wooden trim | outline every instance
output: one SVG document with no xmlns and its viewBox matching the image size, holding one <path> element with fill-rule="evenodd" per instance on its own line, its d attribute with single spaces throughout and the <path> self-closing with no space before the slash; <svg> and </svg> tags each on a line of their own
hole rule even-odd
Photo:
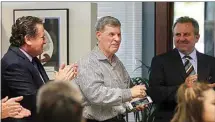
<svg viewBox="0 0 215 122">
<path fill-rule="evenodd" d="M 172 49 L 173 48 L 172 33 L 173 16 L 174 10 L 173 12 L 173 7 L 174 3 L 172 2 L 156 2 L 155 5 L 155 55 L 158 55 L 166 52 Z"/>
</svg>

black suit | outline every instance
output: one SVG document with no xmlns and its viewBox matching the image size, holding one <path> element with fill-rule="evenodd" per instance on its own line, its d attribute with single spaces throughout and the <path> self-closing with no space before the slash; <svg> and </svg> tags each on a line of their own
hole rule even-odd
<svg viewBox="0 0 215 122">
<path fill-rule="evenodd" d="M 164 54 L 157 56 L 156 56 L 152 59 L 151 68 L 151 72 L 149 77 L 149 81 L 150 87 L 148 90 L 148 93 L 152 98 L 154 102 L 155 103 L 159 104 L 160 109 L 158 111 L 156 115 L 156 122 L 168 122 L 172 119 L 176 105 L 176 92 L 178 88 L 185 80 L 187 76 L 185 71 L 184 66 L 179 53 L 177 49 L 173 49 L 173 50 Z M 214 84 L 215 80 L 215 58 L 204 54 L 198 52 L 198 51 L 196 52 L 197 56 L 197 68 L 198 80 L 203 81 L 208 81 Z"/>
<path fill-rule="evenodd" d="M 1 81 L 2 86 L 1 90 L 3 99 L 5 96 L 14 97 L 18 96 L 22 96 L 25 98 L 21 101 L 21 105 L 26 108 L 30 110 L 32 115 L 29 117 L 23 119 L 19 119 L 20 122 L 27 122 L 25 121 L 31 122 L 35 119 L 36 111 L 36 95 L 39 88 L 44 84 L 39 74 L 39 73 L 30 61 L 22 51 L 17 47 L 10 46 L 7 52 L 1 60 Z M 36 61 L 41 74 L 45 82 L 49 80 L 47 75 L 43 67 L 38 58 L 36 58 Z M 2 121 L 18 121 L 11 118 L 7 118 L 9 119 L 5 119 Z"/>
</svg>

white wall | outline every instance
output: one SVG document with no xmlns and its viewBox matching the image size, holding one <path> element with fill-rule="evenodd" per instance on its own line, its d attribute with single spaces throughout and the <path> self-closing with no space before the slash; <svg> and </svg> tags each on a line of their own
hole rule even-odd
<svg viewBox="0 0 215 122">
<path fill-rule="evenodd" d="M 3 56 L 6 52 L 9 46 L 9 39 L 11 34 L 11 29 L 13 22 L 13 9 L 45 9 L 64 8 L 68 8 L 69 10 L 69 62 L 71 63 L 75 62 L 80 58 L 85 55 L 96 45 L 96 41 L 94 27 L 95 24 L 97 19 L 97 7 L 96 3 L 84 2 L 72 2 L 66 1 L 68 2 L 2 2 L 2 34 L 1 43 L 1 56 Z"/>
</svg>

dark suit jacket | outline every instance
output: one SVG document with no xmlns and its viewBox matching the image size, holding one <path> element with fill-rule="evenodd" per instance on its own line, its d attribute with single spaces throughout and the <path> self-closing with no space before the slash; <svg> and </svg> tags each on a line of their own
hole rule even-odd
<svg viewBox="0 0 215 122">
<path fill-rule="evenodd" d="M 177 49 L 175 49 L 159 56 L 155 56 L 152 60 L 151 67 L 151 72 L 149 77 L 149 81 L 150 87 L 148 90 L 148 94 L 152 97 L 153 101 L 158 104 L 160 108 L 157 113 L 156 116 L 156 122 L 166 122 L 170 120 L 173 116 L 176 105 L 176 92 L 179 86 L 185 81 L 186 75 L 185 69 L 179 53 Z M 201 53 L 197 51 L 197 68 L 198 80 L 203 81 L 208 81 L 214 84 L 215 80 L 215 58 Z"/>
<path fill-rule="evenodd" d="M 31 122 L 35 119 L 36 111 L 36 95 L 39 88 L 44 84 L 39 74 L 39 73 L 30 61 L 18 47 L 16 47 L 10 46 L 7 52 L 1 60 L 1 81 L 2 89 L 1 87 L 2 98 L 6 96 L 13 97 L 19 96 L 23 96 L 25 98 L 21 101 L 21 105 L 26 108 L 30 110 L 32 115 L 29 117 L 23 119 L 19 119 L 20 122 L 27 122 L 25 121 Z M 39 59 L 36 59 L 37 65 L 38 63 L 38 67 L 41 71 L 40 75 L 41 74 L 45 82 L 49 80 L 47 75 L 43 67 L 39 61 Z M 2 120 L 5 121 L 18 121 L 11 118 L 7 118 L 9 119 Z"/>
</svg>

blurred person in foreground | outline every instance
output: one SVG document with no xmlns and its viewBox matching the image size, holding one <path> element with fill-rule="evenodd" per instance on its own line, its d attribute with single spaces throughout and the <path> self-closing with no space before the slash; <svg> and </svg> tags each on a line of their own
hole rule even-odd
<svg viewBox="0 0 215 122">
<path fill-rule="evenodd" d="M 119 20 L 113 17 L 109 16 L 104 16 L 98 20 L 95 26 L 96 30 L 96 35 L 98 42 L 94 49 L 85 57 L 81 59 L 78 63 L 79 68 L 78 69 L 78 76 L 73 80 L 79 87 L 83 95 L 84 105 L 83 117 L 86 118 L 86 122 L 125 122 L 124 118 L 124 114 L 126 111 L 126 102 L 130 101 L 134 98 L 142 98 L 146 96 L 146 91 L 145 93 L 146 87 L 143 85 L 138 85 L 130 88 L 131 82 L 129 75 L 124 66 L 117 56 L 115 54 L 118 50 L 120 46 L 121 40 L 121 24 Z M 145 106 L 143 105 L 137 107 L 137 110 L 143 110 Z"/>
<path fill-rule="evenodd" d="M 58 81 L 54 82 L 50 82 L 42 86 L 39 90 L 37 97 L 37 114 L 38 122 L 84 122 L 82 115 L 83 108 L 81 104 L 81 94 L 77 86 L 74 86 L 74 84 L 67 82 Z"/>
<path fill-rule="evenodd" d="M 45 43 L 46 45 L 46 40 L 45 36 L 43 22 L 40 18 L 32 16 L 24 16 L 18 18 L 12 26 L 10 41 L 10 46 L 7 52 L 1 60 L 1 80 L 2 90 L 1 88 L 2 98 L 6 96 L 11 97 L 23 96 L 23 99 L 20 103 L 23 107 L 31 111 L 31 116 L 20 119 L 8 118 L 3 120 L 4 122 L 8 121 L 12 122 L 16 121 L 23 122 L 35 122 L 36 106 L 36 97 L 37 91 L 41 86 L 49 81 L 49 79 L 45 71 L 45 70 L 40 61 L 37 57 L 43 53 L 43 47 Z M 56 73 L 55 78 L 57 80 L 70 80 L 74 78 L 76 74 L 77 65 L 69 65 L 65 66 L 64 64 L 60 66 L 58 73 Z"/>
<path fill-rule="evenodd" d="M 176 112 L 171 122 L 215 122 L 215 90 L 214 92 L 213 87 L 210 86 L 210 84 L 204 82 L 200 82 L 186 81 L 186 82 L 182 84 L 179 88 L 177 92 L 177 105 Z"/>
</svg>

